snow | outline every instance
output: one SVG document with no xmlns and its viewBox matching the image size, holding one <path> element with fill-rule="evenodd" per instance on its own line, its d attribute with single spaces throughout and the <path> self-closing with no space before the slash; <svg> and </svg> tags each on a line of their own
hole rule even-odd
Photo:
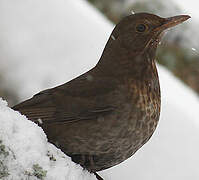
<svg viewBox="0 0 199 180">
<path fill-rule="evenodd" d="M 199 124 L 198 117 L 199 113 L 198 111 L 199 103 L 198 96 L 190 89 L 184 85 L 165 69 L 162 67 L 158 67 L 159 71 L 161 86 L 162 101 L 161 116 L 159 124 L 157 129 L 149 142 L 132 157 L 120 165 L 102 172 L 103 177 L 107 180 L 123 178 L 124 179 L 128 179 L 131 177 L 138 180 L 169 180 L 185 180 L 189 179 L 196 180 L 199 178 L 198 166 L 199 158 L 197 154 L 199 150 L 199 144 L 197 143 L 199 139 Z"/>
<path fill-rule="evenodd" d="M 46 176 L 45 180 L 94 180 L 95 176 L 83 170 L 80 166 L 73 163 L 69 157 L 68 157 L 53 145 L 47 142 L 46 136 L 42 129 L 34 123 L 30 121 L 24 116 L 8 107 L 7 106 L 6 102 L 0 99 L 0 124 L 1 122 L 0 131 L 0 150 L 0 162 L 4 162 L 5 169 L 3 168 L 0 169 L 0 175 L 1 179 L 2 172 L 7 172 L 11 175 L 3 178 L 6 180 L 19 180 L 23 179 L 36 180 L 39 176 L 37 171 L 38 167 L 42 167 L 43 172 Z M 5 148 L 2 149 L 3 145 Z"/>
<path fill-rule="evenodd" d="M 5 82 L 7 87 L 14 86 L 21 100 L 27 99 L 37 92 L 63 83 L 79 75 L 95 65 L 99 58 L 112 29 L 112 25 L 109 21 L 104 21 L 104 17 L 100 14 L 92 7 L 87 5 L 87 3 L 81 0 L 76 1 L 70 0 L 65 1 L 63 0 L 53 1 L 55 0 L 43 1 L 36 0 L 34 1 L 28 1 L 20 0 L 16 1 L 8 0 L 0 0 L 0 25 L 1 29 L 0 38 L 0 57 L 1 61 L 0 72 L 8 72 L 5 77 Z"/>
<path fill-rule="evenodd" d="M 113 40 L 116 40 L 114 36 L 112 34 L 111 37 Z"/>
<path fill-rule="evenodd" d="M 199 51 L 192 47 L 191 50 L 194 51 L 195 54 L 199 55 Z"/>
<path fill-rule="evenodd" d="M 1 29 L 0 40 L 1 43 L 0 54 L 1 63 L 0 70 L 6 73 L 6 78 L 7 86 L 13 86 L 18 93 L 21 99 L 26 99 L 41 90 L 61 84 L 77 76 L 95 66 L 101 54 L 105 44 L 113 27 L 103 16 L 87 3 L 81 0 L 56 0 L 42 1 L 36 0 L 32 1 L 22 0 L 15 1 L 11 0 L 0 0 L 0 25 Z M 199 114 L 199 100 L 196 94 L 178 80 L 164 68 L 160 66 L 158 68 L 160 77 L 162 100 L 162 105 L 160 122 L 155 133 L 149 142 L 131 158 L 117 166 L 99 173 L 107 180 L 133 179 L 140 180 L 179 180 L 186 180 L 184 179 L 198 180 L 199 176 L 198 169 L 199 155 L 198 157 L 199 147 L 199 124 L 198 120 Z M 73 180 L 88 179 L 93 179 L 95 178 L 70 161 L 70 159 L 52 145 L 48 143 L 42 130 L 36 125 L 29 121 L 23 116 L 7 107 L 5 102 L 0 99 L 0 137 L 8 152 L 14 152 L 15 156 L 9 156 L 7 164 L 10 173 L 16 175 L 15 180 L 20 179 L 24 171 L 33 172 L 33 165 L 36 163 L 47 171 L 47 179 L 69 179 Z M 49 160 L 48 150 L 56 159 L 55 163 Z"/>
</svg>

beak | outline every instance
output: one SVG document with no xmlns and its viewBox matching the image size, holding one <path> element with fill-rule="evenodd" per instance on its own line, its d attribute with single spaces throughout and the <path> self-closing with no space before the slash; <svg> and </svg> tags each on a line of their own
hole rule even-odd
<svg viewBox="0 0 199 180">
<path fill-rule="evenodd" d="M 163 23 L 162 25 L 156 28 L 157 29 L 155 30 L 160 32 L 166 29 L 170 28 L 179 24 L 182 23 L 190 18 L 192 18 L 188 15 L 179 15 L 181 16 L 177 16 L 166 18 L 164 18 Z"/>
</svg>

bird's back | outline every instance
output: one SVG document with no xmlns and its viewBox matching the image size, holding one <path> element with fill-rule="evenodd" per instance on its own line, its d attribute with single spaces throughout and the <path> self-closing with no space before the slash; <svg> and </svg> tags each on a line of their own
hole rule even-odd
<svg viewBox="0 0 199 180">
<path fill-rule="evenodd" d="M 130 79 L 120 78 L 122 79 L 95 76 L 94 69 L 63 85 L 50 89 L 44 91 L 37 94 L 32 98 L 13 107 L 14 109 L 19 111 L 33 121 L 39 124 L 47 135 L 49 141 L 53 143 L 68 155 L 72 157 L 73 160 L 89 170 L 96 171 L 102 170 L 120 163 L 132 155 L 147 141 L 154 131 L 159 117 L 159 108 L 160 104 L 159 99 L 158 89 L 154 89 L 154 84 L 159 82 L 157 78 L 150 79 L 151 86 L 148 86 L 148 80 L 145 85 L 134 79 Z M 156 99 L 159 102 L 153 101 L 155 93 L 157 95 Z M 143 89 L 142 92 L 139 88 Z"/>
</svg>

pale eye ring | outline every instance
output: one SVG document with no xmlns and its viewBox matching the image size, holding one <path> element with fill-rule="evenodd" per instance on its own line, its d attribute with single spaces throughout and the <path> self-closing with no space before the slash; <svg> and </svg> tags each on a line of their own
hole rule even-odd
<svg viewBox="0 0 199 180">
<path fill-rule="evenodd" d="M 146 31 L 147 27 L 145 24 L 138 24 L 136 27 L 136 31 L 141 33 Z"/>
</svg>

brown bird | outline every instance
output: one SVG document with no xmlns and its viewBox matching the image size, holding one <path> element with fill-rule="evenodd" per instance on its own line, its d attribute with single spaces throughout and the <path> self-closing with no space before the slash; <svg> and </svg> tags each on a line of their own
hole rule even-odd
<svg viewBox="0 0 199 180">
<path fill-rule="evenodd" d="M 184 15 L 167 18 L 162 18 L 153 14 L 143 13 L 139 13 L 125 17 L 114 29 L 106 45 L 100 60 L 96 66 L 86 73 L 60 86 L 50 89 L 45 90 L 35 95 L 30 99 L 23 102 L 13 107 L 13 109 L 19 111 L 33 121 L 39 124 L 43 129 L 47 136 L 49 141 L 59 147 L 63 152 L 71 157 L 73 161 L 79 164 L 88 170 L 95 173 L 98 171 L 109 168 L 118 164 L 130 157 L 150 139 L 158 123 L 160 112 L 160 93 L 159 80 L 155 63 L 155 53 L 163 31 L 188 19 L 190 16 Z M 96 178 L 100 179 L 98 174 Z"/>
</svg>

